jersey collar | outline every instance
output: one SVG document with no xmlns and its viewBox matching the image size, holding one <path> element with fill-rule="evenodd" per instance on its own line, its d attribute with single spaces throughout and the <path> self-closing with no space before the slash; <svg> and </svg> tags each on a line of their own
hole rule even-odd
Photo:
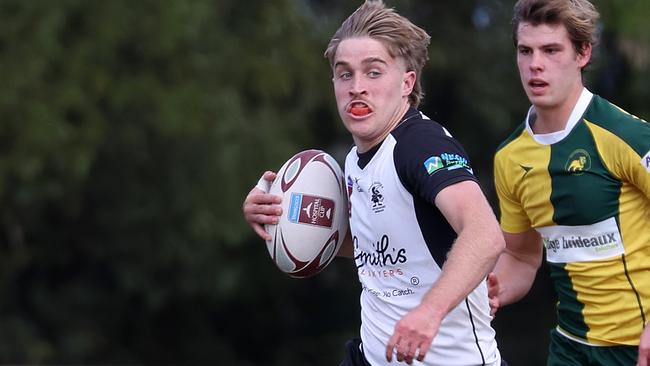
<svg viewBox="0 0 650 366">
<path fill-rule="evenodd" d="M 582 118 L 591 101 L 593 94 L 584 87 L 580 96 L 569 117 L 564 130 L 554 132 L 545 134 L 537 134 L 533 133 L 530 122 L 535 120 L 536 116 L 536 112 L 534 106 L 531 106 L 526 117 L 526 129 L 529 135 L 533 137 L 534 140 L 543 145 L 550 145 L 560 141 L 565 138 Z"/>
</svg>

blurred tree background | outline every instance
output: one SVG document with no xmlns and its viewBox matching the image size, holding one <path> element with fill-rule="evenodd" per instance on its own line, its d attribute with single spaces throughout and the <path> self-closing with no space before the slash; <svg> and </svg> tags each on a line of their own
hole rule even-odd
<svg viewBox="0 0 650 366">
<path fill-rule="evenodd" d="M 195 364 L 244 365 L 336 365 L 343 354 L 343 341 L 359 333 L 358 285 L 353 262 L 337 258 L 325 272 L 306 280 L 289 279 L 274 267 L 263 244 L 242 220 L 241 203 L 264 169 L 277 169 L 289 156 L 305 148 L 322 148 L 342 162 L 351 142 L 336 113 L 329 67 L 322 54 L 332 33 L 362 1 L 324 0 L 116 0 L 95 2 L 78 0 L 0 0 L 0 335 L 0 364 Z M 488 198 L 495 204 L 491 175 L 492 152 L 522 119 L 528 106 L 516 72 L 509 19 L 513 1 L 500 0 L 432 1 L 386 1 L 431 34 L 430 61 L 422 76 L 426 95 L 422 111 L 449 128 L 467 148 Z M 586 84 L 594 91 L 640 117 L 650 117 L 650 31 L 646 21 L 650 15 L 650 1 L 600 0 L 602 42 Z M 502 355 L 513 365 L 544 365 L 548 331 L 554 320 L 554 296 L 543 267 L 531 294 L 521 303 L 502 309 L 495 320 Z"/>
</svg>

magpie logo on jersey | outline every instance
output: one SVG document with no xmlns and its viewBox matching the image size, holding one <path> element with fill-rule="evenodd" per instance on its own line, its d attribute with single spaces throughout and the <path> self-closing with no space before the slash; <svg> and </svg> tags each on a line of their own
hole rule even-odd
<svg viewBox="0 0 650 366">
<path fill-rule="evenodd" d="M 428 174 L 430 175 L 442 170 L 453 170 L 462 168 L 472 172 L 467 159 L 457 154 L 453 153 L 443 153 L 439 156 L 432 156 L 424 162 L 424 167 Z"/>
<path fill-rule="evenodd" d="M 577 149 L 571 153 L 565 165 L 565 170 L 570 173 L 574 175 L 582 175 L 586 171 L 588 171 L 591 167 L 591 160 L 590 156 L 586 150 L 582 149 Z"/>
<path fill-rule="evenodd" d="M 641 161 L 641 165 L 643 165 L 650 174 L 650 151 L 648 151 L 644 157 L 642 157 Z"/>
<path fill-rule="evenodd" d="M 375 213 L 379 213 L 384 211 L 385 207 L 384 200 L 384 195 L 382 194 L 383 186 L 380 182 L 375 182 L 370 186 L 371 197 L 372 209 Z"/>
</svg>

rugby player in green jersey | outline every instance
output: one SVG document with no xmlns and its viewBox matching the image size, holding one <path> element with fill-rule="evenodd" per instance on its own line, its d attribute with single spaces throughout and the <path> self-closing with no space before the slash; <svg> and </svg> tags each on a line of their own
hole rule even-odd
<svg viewBox="0 0 650 366">
<path fill-rule="evenodd" d="M 650 253 L 650 125 L 586 89 L 583 84 L 582 72 L 589 63 L 597 38 L 598 11 L 588 0 L 519 0 L 514 7 L 513 33 L 519 71 L 524 90 L 532 105 L 524 121 L 499 148 L 495 156 L 495 180 L 501 214 L 500 222 L 506 241 L 506 247 L 488 281 L 492 309 L 517 301 L 529 291 L 541 262 L 544 250 L 558 298 L 557 306 L 558 324 L 551 332 L 548 365 L 647 365 L 650 358 Z"/>
</svg>

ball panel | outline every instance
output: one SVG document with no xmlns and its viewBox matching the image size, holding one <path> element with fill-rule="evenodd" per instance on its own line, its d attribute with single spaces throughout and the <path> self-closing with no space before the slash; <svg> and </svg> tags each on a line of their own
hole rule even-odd
<svg viewBox="0 0 650 366">
<path fill-rule="evenodd" d="M 332 237 L 330 241 L 326 244 L 325 249 L 325 250 L 322 257 L 321 258 L 319 265 L 323 267 L 330 263 L 328 262 L 333 259 L 334 256 L 338 250 L 338 246 L 337 244 L 338 238 L 336 237 Z"/>
<path fill-rule="evenodd" d="M 296 266 L 286 248 L 280 234 L 280 240 L 274 240 L 274 256 L 273 258 L 280 270 L 287 273 L 292 272 L 296 270 Z"/>
<path fill-rule="evenodd" d="M 283 183 L 282 188 L 283 186 L 283 191 L 286 191 L 297 177 L 301 169 L 301 161 L 298 159 L 290 163 L 286 169 L 284 174 L 282 177 Z"/>
<path fill-rule="evenodd" d="M 282 175 L 281 183 L 281 187 L 282 192 L 287 192 L 290 188 L 296 181 L 298 177 L 302 171 L 308 164 L 313 158 L 322 152 L 318 150 L 307 150 L 294 155 L 289 161 L 286 165 L 288 166 Z"/>
<path fill-rule="evenodd" d="M 325 268 L 331 261 L 334 257 L 340 246 L 338 231 L 332 235 L 332 240 L 322 247 L 314 259 L 307 263 L 303 263 L 302 265 L 291 272 L 285 272 L 290 276 L 296 278 L 306 278 L 315 275 Z M 339 242 L 333 248 L 336 250 L 329 251 L 332 246 L 328 245 L 333 242 Z"/>
</svg>

